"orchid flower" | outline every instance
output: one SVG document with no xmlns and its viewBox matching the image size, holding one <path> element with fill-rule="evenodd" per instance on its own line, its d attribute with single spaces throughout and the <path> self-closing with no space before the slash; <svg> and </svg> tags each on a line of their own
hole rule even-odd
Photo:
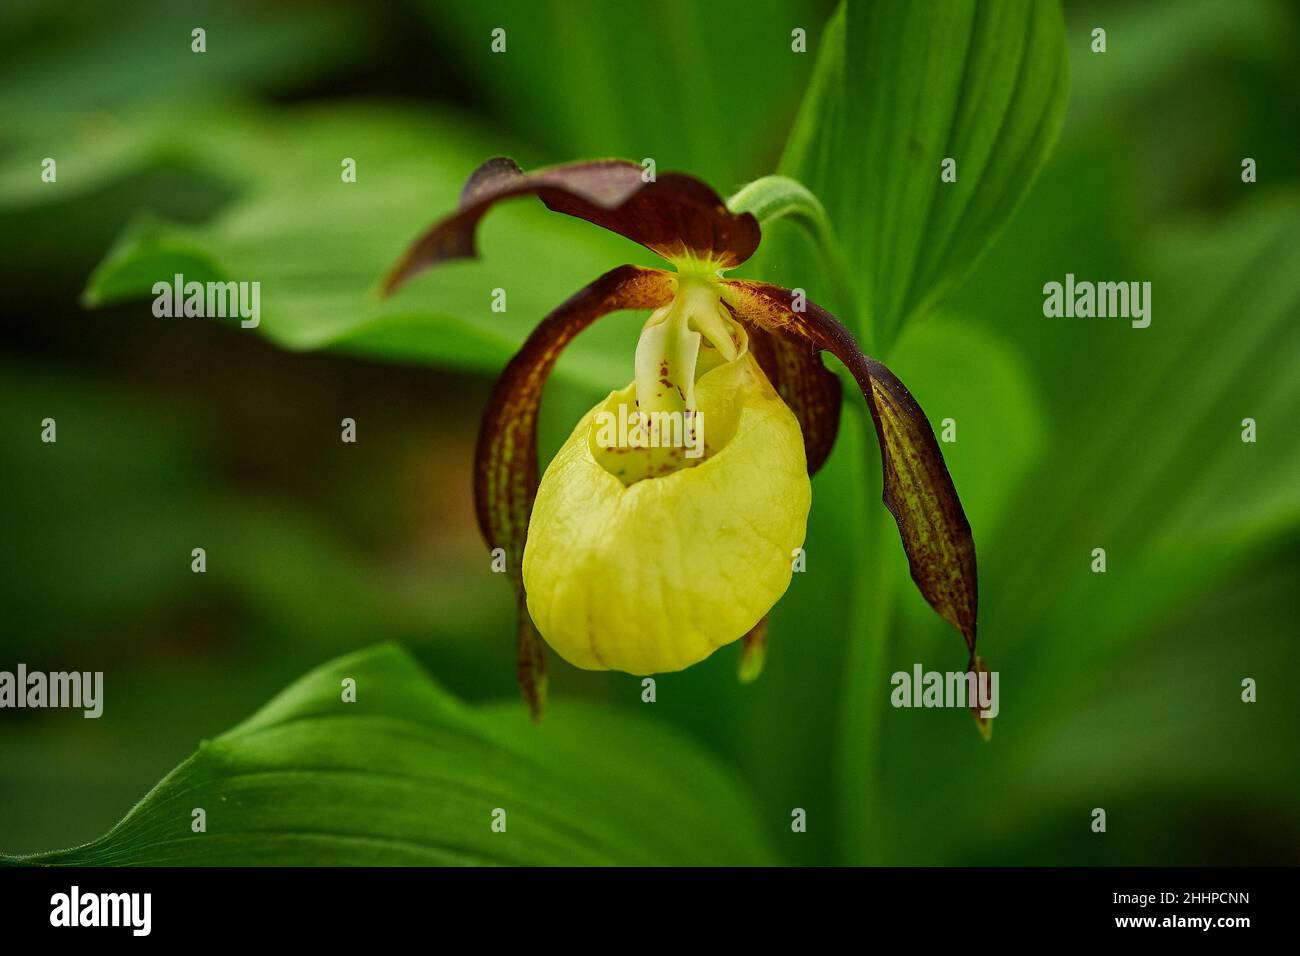
<svg viewBox="0 0 1300 956">
<path fill-rule="evenodd" d="M 612 669 L 643 675 L 684 669 L 734 641 L 742 641 L 741 678 L 752 679 L 762 665 L 767 614 L 788 588 L 811 504 L 811 477 L 827 459 L 837 434 L 842 400 L 840 378 L 825 367 L 819 353 L 828 351 L 847 367 L 867 402 L 881 449 L 885 504 L 896 519 L 915 583 L 931 606 L 965 637 L 972 672 L 983 667 L 976 653 L 976 557 L 970 529 L 929 422 L 906 388 L 886 367 L 864 355 L 849 330 L 825 310 L 782 287 L 722 275 L 749 259 L 760 243 L 760 222 L 750 213 L 733 213 L 709 186 L 685 174 L 666 174 L 647 180 L 640 165 L 622 160 L 580 161 L 525 173 L 510 159 L 495 157 L 470 175 L 457 210 L 415 240 L 384 282 L 385 295 L 432 265 L 476 255 L 474 237 L 480 219 L 499 200 L 534 194 L 552 211 L 580 218 L 640 243 L 669 262 L 676 272 L 623 264 L 595 280 L 543 319 L 499 377 L 483 416 L 476 454 L 474 487 L 478 522 L 489 549 L 503 549 L 518 606 L 518 679 L 535 718 L 540 716 L 546 691 L 543 639 L 565 660 L 583 669 Z M 635 351 L 633 382 L 611 393 L 579 422 L 539 481 L 536 435 L 543 387 L 566 345 L 595 320 L 615 311 L 652 309 Z M 656 412 L 683 415 L 686 439 L 700 438 L 697 457 L 661 443 L 611 443 L 600 431 L 617 418 L 646 421 Z"/>
</svg>

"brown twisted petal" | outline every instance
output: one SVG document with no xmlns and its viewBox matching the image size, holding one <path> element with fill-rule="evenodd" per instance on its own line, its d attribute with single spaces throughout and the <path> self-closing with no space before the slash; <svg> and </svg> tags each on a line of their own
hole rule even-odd
<svg viewBox="0 0 1300 956">
<path fill-rule="evenodd" d="M 839 377 L 826 368 L 820 356 L 820 350 L 806 341 L 770 332 L 763 328 L 751 326 L 750 347 L 760 365 L 777 392 L 794 413 L 802 431 L 809 475 L 813 475 L 821 468 L 833 447 L 838 430 L 842 401 L 842 389 Z"/>
<path fill-rule="evenodd" d="M 750 213 L 734 214 L 708 185 L 688 175 L 668 173 L 646 183 L 641 165 L 623 160 L 600 160 L 558 165 L 525 174 L 511 158 L 499 157 L 487 161 L 472 174 L 463 189 L 458 210 L 429 229 L 410 246 L 382 284 L 386 295 L 420 272 L 447 260 L 476 257 L 474 238 L 478 222 L 498 200 L 535 193 L 550 210 L 580 218 L 636 241 L 669 260 L 695 259 L 711 262 L 721 269 L 732 268 L 750 258 L 761 238 L 757 220 Z"/>
<path fill-rule="evenodd" d="M 793 310 L 793 294 L 784 288 L 759 282 L 723 280 L 723 299 L 738 317 L 781 336 L 805 342 L 835 355 L 851 371 L 869 405 L 882 453 L 885 504 L 896 519 L 913 578 L 924 597 L 941 616 L 962 633 L 970 654 L 969 668 L 976 668 L 977 577 L 975 551 L 970 528 L 929 422 L 909 392 L 888 368 L 864 355 L 850 332 L 829 313 L 807 300 L 805 311 Z"/>
<path fill-rule="evenodd" d="M 539 481 L 537 453 L 537 415 L 543 388 L 561 352 L 576 335 L 600 317 L 618 310 L 653 309 L 671 302 L 677 282 L 668 272 L 625 265 L 610 271 L 571 297 L 540 322 L 497 380 L 482 419 L 476 451 L 474 489 L 479 527 L 490 549 L 505 549 L 508 576 L 517 596 L 519 621 L 517 646 L 519 683 L 535 719 L 539 719 L 545 696 L 544 645 L 527 609 L 522 574 L 522 562 L 530 516 Z"/>
</svg>

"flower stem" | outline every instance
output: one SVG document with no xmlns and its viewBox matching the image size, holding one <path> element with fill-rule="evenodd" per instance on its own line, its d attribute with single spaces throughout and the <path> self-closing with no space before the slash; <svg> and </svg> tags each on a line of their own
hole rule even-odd
<svg viewBox="0 0 1300 956">
<path fill-rule="evenodd" d="M 862 529 L 861 544 L 854 558 L 847 627 L 848 636 L 838 725 L 836 799 L 841 862 L 852 864 L 879 864 L 889 859 L 886 808 L 883 790 L 883 708 L 888 699 L 893 586 L 891 579 L 893 563 L 879 559 L 892 546 L 891 535 L 897 535 L 890 514 L 879 504 L 880 486 L 879 463 L 869 436 L 870 422 L 864 409 L 856 419 L 858 485 L 871 490 L 860 498 L 857 526 Z"/>
<path fill-rule="evenodd" d="M 856 486 L 864 491 L 855 497 L 855 526 L 860 529 L 860 546 L 854 556 L 847 625 L 848 635 L 838 729 L 836 801 L 841 863 L 879 865 L 894 861 L 888 803 L 885 792 L 883 720 L 890 687 L 895 561 L 889 559 L 897 550 L 897 529 L 893 517 L 882 503 L 883 477 L 872 417 L 864 401 L 852 402 L 855 440 Z M 855 315 L 860 338 L 884 358 L 894 339 L 886 329 L 876 328 L 871 315 Z"/>
</svg>

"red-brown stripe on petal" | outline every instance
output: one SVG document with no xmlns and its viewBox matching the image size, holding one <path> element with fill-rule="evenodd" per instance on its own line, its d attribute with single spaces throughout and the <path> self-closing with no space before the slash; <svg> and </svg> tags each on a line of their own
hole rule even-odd
<svg viewBox="0 0 1300 956">
<path fill-rule="evenodd" d="M 615 311 L 653 309 L 671 302 L 677 283 L 670 273 L 627 265 L 611 270 L 570 298 L 540 322 L 497 380 L 482 418 L 476 451 L 474 489 L 479 527 L 490 549 L 505 549 L 507 573 L 519 602 L 518 669 L 521 688 L 535 718 L 539 720 L 545 691 L 543 643 L 527 611 L 522 574 L 522 561 L 530 516 L 538 485 L 537 416 L 544 385 L 563 349 L 576 336 L 598 318 Z"/>
<path fill-rule="evenodd" d="M 887 367 L 864 355 L 850 332 L 829 313 L 807 300 L 803 311 L 793 310 L 793 293 L 780 287 L 756 282 L 725 280 L 723 299 L 741 319 L 835 355 L 850 370 L 868 401 L 882 453 L 885 504 L 896 519 L 915 583 L 931 606 L 962 634 L 974 661 L 978 594 L 975 549 L 969 525 L 930 424 L 913 397 Z"/>
<path fill-rule="evenodd" d="M 476 257 L 475 234 L 479 221 L 496 202 L 516 196 L 537 195 L 550 210 L 580 218 L 636 241 L 668 260 L 707 260 L 721 269 L 733 268 L 748 259 L 759 245 L 760 231 L 757 219 L 750 213 L 734 214 L 708 185 L 688 175 L 668 173 L 646 182 L 642 166 L 628 161 L 609 159 L 559 165 L 525 173 L 511 159 L 500 157 L 487 161 L 472 174 L 462 191 L 459 208 L 416 239 L 384 280 L 383 291 L 386 296 L 419 272 L 448 260 Z"/>
<path fill-rule="evenodd" d="M 820 356 L 820 350 L 806 341 L 787 337 L 756 326 L 750 326 L 750 348 L 769 380 L 796 417 L 804 438 L 808 472 L 811 476 L 821 468 L 833 447 L 837 435 L 842 405 L 842 389 L 839 377 L 825 367 Z"/>
</svg>

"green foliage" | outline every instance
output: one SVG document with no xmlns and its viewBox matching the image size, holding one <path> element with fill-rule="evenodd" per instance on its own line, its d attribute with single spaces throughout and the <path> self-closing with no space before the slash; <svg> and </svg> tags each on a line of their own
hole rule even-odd
<svg viewBox="0 0 1300 956">
<path fill-rule="evenodd" d="M 754 811 L 729 775 L 688 742 L 649 721 L 574 702 L 554 708 L 544 733 L 514 706 L 469 709 L 442 690 L 399 648 L 383 646 L 329 662 L 296 682 L 244 723 L 202 746 L 154 789 L 104 838 L 74 849 L 0 861 L 37 865 L 563 865 L 764 864 L 772 861 Z M 195 832 L 195 808 L 204 810 L 203 832 Z M 354 681 L 355 700 L 344 702 L 346 681 Z"/>
<path fill-rule="evenodd" d="M 1008 220 L 1050 151 L 1064 111 L 1068 73 L 1062 17 L 1058 5 L 1027 0 L 967 1 L 938 4 L 845 4 L 832 22 L 821 49 L 815 77 L 789 141 L 781 169 L 810 188 L 825 205 L 845 245 L 848 263 L 860 282 L 863 304 L 879 337 L 891 342 L 904 321 L 950 292 Z M 941 180 L 942 163 L 950 158 L 956 161 L 952 183 Z"/>
<path fill-rule="evenodd" d="M 84 298 L 92 306 L 149 295 L 154 281 L 180 272 L 197 281 L 255 276 L 262 284 L 260 333 L 293 350 L 335 347 L 369 355 L 487 369 L 499 367 L 512 354 L 536 321 L 573 291 L 621 261 L 640 256 L 635 246 L 578 224 L 557 228 L 539 204 L 519 203 L 495 213 L 483 237 L 480 261 L 454 264 L 384 300 L 378 296 L 378 282 L 414 234 L 455 204 L 464 175 L 493 149 L 482 135 L 445 116 L 436 122 L 411 112 L 368 107 L 284 116 L 215 112 L 222 135 L 189 142 L 188 157 L 214 171 L 229 169 L 240 174 L 239 195 L 213 222 L 194 226 L 139 220 L 123 237 L 92 277 Z M 561 374 L 602 383 L 625 364 L 618 327 L 610 327 L 583 339 L 566 357 Z M 344 183 L 338 156 L 357 161 L 357 182 Z M 493 288 L 506 290 L 506 312 L 493 312 Z M 160 123 L 152 133 L 165 138 L 169 126 Z"/>
</svg>

